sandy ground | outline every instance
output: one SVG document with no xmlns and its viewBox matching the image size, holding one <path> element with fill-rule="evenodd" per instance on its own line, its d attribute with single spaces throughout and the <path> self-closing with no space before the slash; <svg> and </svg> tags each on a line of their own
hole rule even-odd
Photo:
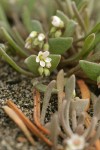
<svg viewBox="0 0 100 150">
<path fill-rule="evenodd" d="M 15 124 L 4 112 L 1 107 L 4 105 L 7 99 L 12 99 L 14 103 L 16 103 L 21 110 L 23 111 L 26 116 L 32 120 L 33 104 L 32 92 L 32 88 L 31 79 L 22 75 L 21 75 L 15 71 L 8 65 L 5 63 L 1 63 L 0 66 L 0 150 L 43 150 L 41 149 L 49 150 L 49 148 L 42 142 L 37 142 L 37 147 L 32 147 L 29 143 L 28 141 L 24 142 L 20 142 L 18 141 L 19 137 L 25 138 L 22 132 L 21 131 Z"/>
</svg>

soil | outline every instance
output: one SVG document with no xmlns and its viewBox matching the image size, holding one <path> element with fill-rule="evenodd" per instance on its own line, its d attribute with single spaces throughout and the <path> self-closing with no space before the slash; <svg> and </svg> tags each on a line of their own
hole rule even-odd
<svg viewBox="0 0 100 150">
<path fill-rule="evenodd" d="M 0 150 L 44 150 L 42 149 L 47 150 L 51 149 L 43 142 L 39 141 L 37 141 L 37 147 L 35 147 L 31 146 L 20 129 L 17 126 L 5 113 L 2 109 L 2 106 L 5 105 L 7 99 L 12 99 L 15 104 L 19 107 L 30 120 L 32 120 L 33 107 L 33 103 L 32 92 L 33 87 L 31 83 L 31 78 L 26 77 L 18 73 L 7 64 L 3 62 L 0 61 L 1 65 L 0 63 Z M 18 139 L 21 138 L 25 139 L 24 142 L 19 142 Z M 50 117 L 49 112 L 47 116 L 48 119 Z M 48 110 L 51 111 L 51 107 L 49 106 Z M 55 103 L 53 99 L 52 103 Z M 54 109 L 53 107 L 52 109 Z"/>
<path fill-rule="evenodd" d="M 50 150 L 50 149 L 45 143 L 40 141 L 34 137 L 37 142 L 37 146 L 35 147 L 31 146 L 29 142 L 27 140 L 22 132 L 17 126 L 5 113 L 2 108 L 2 106 L 6 104 L 6 100 L 11 99 L 23 112 L 32 122 L 34 122 L 32 117 L 33 111 L 33 97 L 32 93 L 33 89 L 33 86 L 31 82 L 32 78 L 29 78 L 20 74 L 17 72 L 11 67 L 6 63 L 2 61 L 2 63 L 0 60 L 0 150 Z M 45 120 L 46 123 L 50 118 L 51 114 L 55 112 L 57 109 L 57 99 L 56 95 L 53 95 L 50 101 L 49 106 L 47 110 L 47 114 Z M 96 86 L 92 86 L 88 85 L 91 90 L 92 91 L 97 95 L 99 95 L 100 91 L 100 89 L 96 88 Z M 89 114 L 92 116 L 93 115 L 93 111 L 92 102 L 89 110 Z M 80 92 L 77 86 L 77 95 L 80 95 Z M 41 96 L 41 105 L 42 103 L 42 94 Z M 23 139 L 23 142 L 19 142 L 22 141 Z"/>
</svg>

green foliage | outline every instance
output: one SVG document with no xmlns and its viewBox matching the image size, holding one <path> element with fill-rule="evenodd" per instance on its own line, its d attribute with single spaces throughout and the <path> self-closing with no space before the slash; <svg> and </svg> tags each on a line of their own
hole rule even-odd
<svg viewBox="0 0 100 150">
<path fill-rule="evenodd" d="M 32 30 L 35 31 L 40 32 L 44 32 L 43 29 L 42 25 L 41 24 L 38 20 L 32 20 Z"/>
<path fill-rule="evenodd" d="M 36 75 L 39 75 L 38 69 L 39 67 L 39 63 L 36 62 L 36 55 L 33 55 L 29 56 L 29 57 L 25 59 L 25 63 L 30 71 Z M 56 69 L 56 68 L 58 65 L 60 61 L 61 57 L 60 55 L 50 55 L 49 57 L 52 59 L 51 64 L 50 72 L 51 72 Z"/>
<path fill-rule="evenodd" d="M 35 75 L 39 76 L 39 71 L 42 76 L 42 70 L 44 69 L 45 74 L 49 74 L 59 66 L 62 69 L 66 70 L 66 76 L 72 75 L 73 73 L 77 73 L 77 71 L 86 69 L 88 71 L 86 65 L 86 60 L 91 68 L 91 61 L 93 61 L 92 64 L 99 61 L 100 31 L 100 26 L 99 15 L 96 14 L 96 8 L 98 13 L 98 8 L 99 4 L 97 2 L 94 7 L 94 1 L 84 0 L 81 1 L 77 0 L 64 0 L 62 1 L 58 0 L 54 1 L 44 0 L 38 1 L 40 0 L 29 0 L 25 1 L 23 0 L 13 1 L 1 0 L 0 7 L 0 41 L 7 47 L 5 55 L 4 59 L 11 65 L 7 60 L 8 56 L 8 49 L 11 55 L 16 55 L 21 58 L 24 57 L 29 70 Z M 52 67 L 48 68 L 41 68 L 40 64 L 36 62 L 36 57 L 40 51 L 44 52 L 49 51 L 52 58 Z M 94 76 L 94 70 L 90 71 L 91 73 L 86 73 L 89 78 L 96 81 L 98 76 L 98 69 L 95 69 L 97 73 L 96 72 Z M 35 37 L 31 34 L 29 34 L 33 31 L 37 32 L 37 35 Z M 54 19 L 54 25 L 52 22 L 52 18 L 56 15 L 56 22 Z M 94 12 L 98 17 L 92 17 Z M 98 68 L 99 63 L 94 68 Z M 39 9 L 36 8 L 39 7 Z M 82 59 L 82 61 L 79 60 Z M 9 57 L 10 59 L 10 54 Z"/>
<path fill-rule="evenodd" d="M 95 63 L 86 61 L 84 60 L 80 60 L 79 62 L 82 69 L 89 78 L 95 81 L 97 80 L 97 78 L 100 74 L 100 64 Z"/>
<path fill-rule="evenodd" d="M 53 54 L 64 54 L 68 49 L 69 51 L 69 49 L 72 45 L 73 39 L 70 37 L 66 38 L 60 37 L 58 38 L 50 38 L 49 40 L 50 52 Z"/>
</svg>

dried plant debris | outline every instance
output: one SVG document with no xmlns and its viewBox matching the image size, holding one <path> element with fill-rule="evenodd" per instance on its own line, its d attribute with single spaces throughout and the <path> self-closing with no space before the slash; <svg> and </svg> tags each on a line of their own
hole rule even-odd
<svg viewBox="0 0 100 150">
<path fill-rule="evenodd" d="M 76 149 L 82 150 L 94 147 L 96 150 L 96 146 L 95 142 L 100 138 L 100 134 L 99 130 L 100 126 L 99 122 L 100 118 L 100 97 L 97 99 L 93 109 L 93 116 L 92 119 L 86 111 L 88 110 L 86 109 L 89 104 L 89 100 L 90 96 L 85 99 L 81 99 L 75 95 L 75 88 L 76 82 L 75 77 L 73 74 L 71 77 L 67 79 L 66 84 L 61 87 L 65 87 L 65 90 L 60 91 L 62 96 L 63 93 L 62 100 L 58 105 L 60 105 L 60 110 L 58 109 L 52 116 L 51 114 L 51 118 L 46 124 L 45 121 L 46 111 L 49 104 L 50 97 L 52 90 L 56 83 L 57 84 L 61 83 L 61 81 L 52 81 L 49 84 L 43 99 L 42 110 L 39 108 L 41 108 L 40 97 L 40 93 L 35 89 L 34 88 L 33 94 L 34 102 L 33 119 L 34 119 L 33 123 L 23 114 L 21 110 L 17 108 L 15 104 L 11 101 L 13 100 L 8 100 L 6 104 L 7 106 L 3 106 L 3 108 L 8 115 L 9 116 L 17 123 L 31 143 L 34 144 L 29 138 L 27 135 L 28 128 L 30 130 L 32 134 L 38 137 L 55 150 L 56 149 L 66 149 L 70 148 L 72 150 Z M 18 118 L 16 121 L 17 116 L 19 118 L 21 123 L 19 123 Z M 83 88 L 84 88 L 85 83 L 82 82 Z M 62 70 L 57 75 L 62 74 Z M 21 126 L 27 127 L 26 130 Z M 88 88 L 87 87 L 87 92 L 89 92 Z M 58 103 L 59 101 L 59 97 L 58 98 Z M 48 136 L 44 136 L 44 135 L 44 134 Z M 13 112 L 15 113 L 10 113 Z M 49 137 L 50 139 L 47 138 Z M 59 95 L 59 91 L 58 94 Z M 22 124 L 23 121 L 23 125 Z"/>
</svg>

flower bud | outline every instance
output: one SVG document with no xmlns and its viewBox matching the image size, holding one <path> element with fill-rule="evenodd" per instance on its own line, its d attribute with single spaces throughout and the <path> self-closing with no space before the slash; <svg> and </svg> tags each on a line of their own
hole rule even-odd
<svg viewBox="0 0 100 150">
<path fill-rule="evenodd" d="M 61 36 L 62 34 L 61 30 L 59 30 L 55 32 L 55 36 L 56 38 Z"/>
<path fill-rule="evenodd" d="M 40 66 L 38 69 L 39 74 L 42 76 L 43 74 L 43 70 L 44 72 L 43 67 Z"/>
<path fill-rule="evenodd" d="M 49 69 L 45 68 L 44 69 L 44 74 L 45 76 L 49 76 L 50 74 L 50 73 Z"/>
<path fill-rule="evenodd" d="M 45 51 L 49 50 L 49 44 L 47 43 L 45 43 L 43 47 L 44 52 Z"/>
<path fill-rule="evenodd" d="M 32 44 L 32 45 L 36 46 L 40 44 L 37 38 L 35 38 Z"/>
<path fill-rule="evenodd" d="M 45 35 L 42 33 L 41 32 L 38 36 L 38 39 L 40 42 L 44 40 L 45 39 Z"/>
<path fill-rule="evenodd" d="M 50 31 L 50 33 L 52 33 L 56 32 L 57 28 L 56 30 L 56 27 L 52 27 Z"/>
<path fill-rule="evenodd" d="M 37 32 L 36 31 L 32 31 L 29 36 L 31 38 L 33 38 L 37 36 Z"/>
</svg>

